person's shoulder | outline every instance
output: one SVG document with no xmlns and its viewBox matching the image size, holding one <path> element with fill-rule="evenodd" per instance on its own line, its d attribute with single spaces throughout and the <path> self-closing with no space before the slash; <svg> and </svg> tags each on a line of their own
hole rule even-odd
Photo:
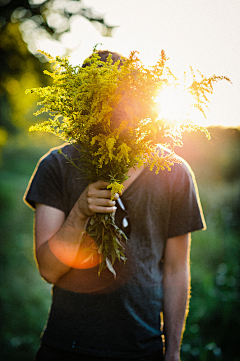
<svg viewBox="0 0 240 361">
<path fill-rule="evenodd" d="M 171 172 L 173 177 L 173 173 L 177 176 L 179 176 L 181 174 L 188 174 L 192 176 L 194 176 L 193 170 L 192 169 L 188 162 L 186 160 L 175 153 L 173 154 L 172 155 L 172 161 L 170 161 L 169 168 L 165 168 L 165 173 L 167 174 Z M 158 147 L 159 153 L 160 155 L 161 153 L 164 157 L 168 156 L 171 156 L 171 151 L 164 147 L 160 146 Z"/>
<path fill-rule="evenodd" d="M 194 177 L 194 173 L 189 163 L 183 158 L 177 155 L 176 156 L 176 162 L 174 163 L 174 167 L 175 167 L 177 172 L 184 173 L 191 175 L 193 177 Z"/>
<path fill-rule="evenodd" d="M 76 152 L 76 149 L 71 144 L 65 143 L 61 145 L 50 149 L 49 151 L 40 158 L 39 163 L 50 163 L 54 162 L 57 163 L 61 162 L 60 163 L 66 159 L 65 156 L 69 157 L 67 158 L 72 158 Z"/>
</svg>

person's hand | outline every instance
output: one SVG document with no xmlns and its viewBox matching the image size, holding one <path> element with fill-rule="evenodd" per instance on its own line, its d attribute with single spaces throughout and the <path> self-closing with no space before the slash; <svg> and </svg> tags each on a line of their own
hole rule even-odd
<svg viewBox="0 0 240 361">
<path fill-rule="evenodd" d="M 115 202 L 118 198 L 120 194 L 115 194 L 113 200 L 111 200 L 111 190 L 108 190 L 107 187 L 110 183 L 100 180 L 96 182 L 89 185 L 81 195 L 78 200 L 78 207 L 82 215 L 86 217 L 90 217 L 96 213 L 113 213 L 116 209 Z"/>
</svg>

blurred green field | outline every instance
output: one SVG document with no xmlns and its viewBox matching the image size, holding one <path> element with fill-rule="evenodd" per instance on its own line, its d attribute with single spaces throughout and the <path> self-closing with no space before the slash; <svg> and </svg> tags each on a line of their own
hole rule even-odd
<svg viewBox="0 0 240 361">
<path fill-rule="evenodd" d="M 203 133 L 184 135 L 184 147 L 177 152 L 188 161 L 195 173 L 208 229 L 206 231 L 193 234 L 191 257 L 192 287 L 189 313 L 182 348 L 182 361 L 209 361 L 213 360 L 236 361 L 240 360 L 238 346 L 240 323 L 240 280 L 239 276 L 240 236 L 240 130 L 235 129 L 209 128 L 213 139 L 207 142 Z M 1 231 L 0 264 L 1 281 L 0 286 L 0 308 L 1 316 L 0 339 L 0 349 L 1 359 L 5 361 L 32 361 L 39 344 L 39 337 L 47 316 L 50 303 L 51 287 L 40 278 L 34 260 L 32 238 L 33 212 L 21 201 L 31 175 L 39 158 L 51 147 L 60 144 L 53 137 L 44 135 L 27 135 L 23 133 L 11 137 L 1 151 L 0 176 L 0 227 Z"/>
</svg>

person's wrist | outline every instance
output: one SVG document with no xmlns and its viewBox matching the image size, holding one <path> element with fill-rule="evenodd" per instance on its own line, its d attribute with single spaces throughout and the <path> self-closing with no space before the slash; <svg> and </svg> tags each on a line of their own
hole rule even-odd
<svg viewBox="0 0 240 361">
<path fill-rule="evenodd" d="M 78 200 L 76 204 L 75 203 L 76 209 L 76 210 L 78 218 L 82 220 L 82 221 L 86 221 L 95 213 L 91 212 L 91 211 L 84 200 L 84 197 L 82 200 L 82 195 Z"/>
<path fill-rule="evenodd" d="M 93 214 L 89 212 L 86 211 L 88 210 L 84 210 L 78 206 L 77 209 L 77 216 L 79 220 L 80 218 L 80 220 L 85 222 L 88 221 L 88 220 Z"/>
</svg>

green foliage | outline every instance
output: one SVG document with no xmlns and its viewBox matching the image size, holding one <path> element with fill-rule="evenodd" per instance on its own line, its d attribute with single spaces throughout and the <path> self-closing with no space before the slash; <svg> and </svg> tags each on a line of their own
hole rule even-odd
<svg viewBox="0 0 240 361">
<path fill-rule="evenodd" d="M 48 68 L 48 64 L 43 65 L 41 62 L 28 52 L 27 46 L 23 41 L 17 24 L 10 23 L 0 30 L 1 39 L 0 46 L 0 50 L 1 54 L 0 61 L 1 66 L 0 71 L 0 133 L 5 132 L 8 134 L 16 134 L 21 128 L 28 128 L 32 120 L 32 112 L 37 109 L 33 103 L 33 100 L 26 96 L 25 91 L 26 88 L 34 86 L 42 86 L 47 85 L 48 79 L 43 74 L 43 70 Z M 0 147 L 4 144 L 0 137 Z M 38 101 L 36 95 L 34 101 Z"/>
<path fill-rule="evenodd" d="M 174 152 L 174 146 L 181 144 L 181 137 L 184 130 L 193 131 L 199 129 L 209 135 L 206 129 L 192 124 L 173 124 L 159 118 L 158 105 L 155 99 L 161 89 L 172 84 L 177 84 L 177 79 L 166 65 L 166 57 L 163 51 L 157 64 L 149 69 L 145 68 L 137 57 L 136 52 L 132 52 L 128 58 L 123 60 L 121 67 L 119 62 L 113 63 L 110 54 L 106 62 L 101 61 L 99 56 L 94 48 L 93 56 L 84 61 L 89 65 L 85 67 L 70 65 L 68 58 L 52 57 L 45 53 L 50 62 L 55 64 L 52 72 L 45 71 L 45 73 L 53 78 L 53 84 L 47 87 L 30 89 L 26 93 L 37 93 L 43 100 L 37 103 L 43 107 L 34 114 L 38 115 L 47 112 L 52 116 L 49 120 L 31 127 L 29 131 L 36 130 L 52 133 L 71 144 L 81 144 L 81 149 L 85 150 L 89 163 L 94 166 L 91 182 L 101 179 L 113 182 L 117 179 L 121 182 L 126 179 L 127 171 L 133 166 L 145 164 L 152 168 L 156 166 L 156 171 L 172 165 L 175 160 L 173 154 L 160 155 L 156 150 L 159 143 Z M 194 105 L 204 114 L 203 107 L 208 101 L 207 93 L 212 93 L 213 83 L 226 78 L 214 76 L 208 79 L 201 74 L 201 78 L 198 82 L 194 73 L 192 72 L 192 84 L 187 88 L 195 100 Z"/>
<path fill-rule="evenodd" d="M 94 23 L 99 23 L 103 36 L 111 36 L 111 30 L 117 26 L 110 25 L 105 21 L 104 16 L 94 10 L 93 7 L 88 7 L 79 0 L 75 1 L 67 0 L 60 4 L 54 0 L 41 0 L 37 1 L 25 0 L 26 1 L 12 0 L 10 1 L 4 0 L 1 3 L 1 21 L 0 25 L 4 30 L 4 26 L 12 22 L 17 25 L 20 23 L 30 23 L 31 29 L 34 29 L 36 36 L 44 34 L 46 38 L 52 37 L 55 40 L 60 38 L 63 33 L 69 31 L 70 27 L 70 21 L 72 16 L 79 15 Z M 51 18 L 54 15 L 58 17 L 58 21 L 52 21 Z M 31 43 L 31 37 L 29 37 L 28 42 Z M 35 49 L 30 47 L 33 53 Z M 26 40 L 26 33 L 25 35 L 25 42 Z"/>
<path fill-rule="evenodd" d="M 47 84 L 47 79 L 43 77 L 43 70 L 49 66 L 45 62 L 45 57 L 36 50 L 34 39 L 45 34 L 45 39 L 52 37 L 55 41 L 65 32 L 69 29 L 71 17 L 77 14 L 82 16 L 90 21 L 101 24 L 102 34 L 110 36 L 114 26 L 109 26 L 105 21 L 104 17 L 97 13 L 92 9 L 80 4 L 80 0 L 73 2 L 70 0 L 66 0 L 64 11 L 57 4 L 56 0 L 45 0 L 38 3 L 26 0 L 23 2 L 13 1 L 1 1 L 0 34 L 1 41 L 0 46 L 0 151 L 7 138 L 8 133 L 12 134 L 18 132 L 20 128 L 29 126 L 34 109 L 32 109 L 33 103 L 24 93 L 24 89 L 36 86 L 42 86 Z M 52 23 L 49 19 L 56 14 L 63 20 Z M 61 26 L 64 22 L 65 26 Z"/>
<path fill-rule="evenodd" d="M 32 228 L 33 224 L 33 212 L 23 204 L 22 198 L 31 173 L 33 172 L 36 162 L 41 155 L 44 148 L 35 147 L 34 154 L 26 145 L 26 137 L 24 142 L 15 138 L 9 141 L 3 150 L 2 159 L 0 170 L 1 174 L 0 179 L 0 220 L 1 238 L 0 261 L 1 284 L 0 287 L 0 311 L 1 315 L 0 338 L 0 350 L 1 358 L 6 361 L 17 360 L 27 361 L 33 360 L 33 356 L 39 344 L 39 336 L 43 327 L 48 311 L 50 299 L 50 286 L 45 283 L 41 278 L 38 273 L 33 254 Z M 49 143 L 45 145 L 45 150 L 49 147 Z"/>
</svg>

